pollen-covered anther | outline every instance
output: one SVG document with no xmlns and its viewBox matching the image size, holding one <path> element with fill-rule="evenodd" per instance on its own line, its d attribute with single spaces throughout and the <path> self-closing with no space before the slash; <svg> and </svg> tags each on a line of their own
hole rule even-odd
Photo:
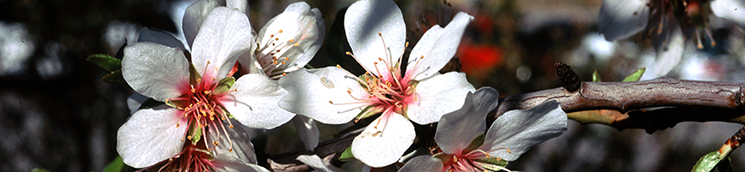
<svg viewBox="0 0 745 172">
<path fill-rule="evenodd" d="M 213 145 L 216 146 L 220 145 L 219 144 L 217 141 L 213 141 Z"/>
<path fill-rule="evenodd" d="M 232 128 L 230 129 L 234 128 L 234 125 L 230 124 L 232 125 L 229 125 L 229 128 Z"/>
</svg>

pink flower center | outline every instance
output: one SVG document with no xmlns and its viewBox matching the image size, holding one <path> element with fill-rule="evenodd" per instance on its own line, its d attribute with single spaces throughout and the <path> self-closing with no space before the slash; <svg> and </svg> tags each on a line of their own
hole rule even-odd
<svg viewBox="0 0 745 172">
<path fill-rule="evenodd" d="M 184 89 L 182 96 L 175 98 L 167 99 L 166 103 L 180 110 L 178 115 L 187 122 L 186 127 L 195 127 L 200 130 L 201 133 L 206 133 L 207 129 L 215 131 L 214 134 L 224 134 L 228 137 L 227 131 L 222 122 L 226 122 L 229 124 L 229 128 L 234 128 L 229 119 L 229 114 L 220 100 L 224 98 L 230 92 L 236 90 L 225 91 L 218 93 L 214 92 L 219 85 L 219 83 L 210 73 L 206 72 L 202 79 L 196 79 L 196 84 L 189 84 L 187 89 Z M 190 140 L 194 139 L 194 133 L 188 131 L 185 135 L 186 139 Z M 232 151 L 232 141 L 228 139 L 230 143 L 230 151 Z M 213 141 L 212 145 L 216 146 L 220 143 Z M 205 145 L 210 145 L 204 138 Z M 211 150 L 208 146 L 206 149 Z M 178 123 L 177 127 L 181 125 Z"/>
<path fill-rule="evenodd" d="M 364 89 L 364 91 L 368 93 L 366 97 L 356 97 L 352 94 L 352 90 L 347 91 L 351 97 L 363 104 L 367 107 L 373 107 L 362 113 L 373 112 L 382 112 L 383 116 L 387 116 L 395 112 L 396 113 L 406 116 L 406 109 L 407 105 L 417 100 L 415 89 L 415 82 L 412 83 L 411 76 L 403 76 L 401 68 L 401 60 L 400 56 L 395 64 L 385 59 L 390 59 L 390 53 L 386 53 L 386 57 L 378 57 L 378 62 L 373 62 L 375 67 L 374 74 L 370 69 L 363 75 L 356 79 Z M 386 47 L 381 33 L 378 34 L 383 42 L 384 51 L 389 52 Z M 378 63 L 383 63 L 384 69 L 378 68 Z M 356 59 L 358 58 L 348 52 L 346 54 Z M 357 121 L 367 116 L 358 116 Z M 330 101 L 331 105 L 335 103 Z M 353 74 L 349 73 L 350 75 L 354 76 Z M 337 67 L 341 68 L 338 64 Z"/>
</svg>

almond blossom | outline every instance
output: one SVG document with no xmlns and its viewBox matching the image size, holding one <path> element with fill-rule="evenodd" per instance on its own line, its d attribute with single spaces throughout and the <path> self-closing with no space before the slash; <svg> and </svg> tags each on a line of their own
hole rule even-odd
<svg viewBox="0 0 745 172">
<path fill-rule="evenodd" d="M 330 124 L 344 124 L 355 118 L 359 119 L 380 114 L 353 142 L 351 148 L 355 158 L 372 167 L 380 167 L 388 165 L 398 160 L 412 143 L 415 137 L 414 127 L 409 120 L 421 124 L 437 122 L 443 114 L 456 110 L 462 105 L 467 92 L 474 90 L 473 86 L 467 82 L 464 73 L 452 72 L 443 74 L 437 73 L 454 55 L 466 26 L 474 18 L 464 13 L 458 13 L 446 27 L 434 26 L 426 32 L 410 54 L 406 69 L 402 69 L 402 57 L 406 44 L 406 30 L 401 11 L 392 0 L 364 0 L 353 3 L 347 10 L 344 21 L 345 31 L 353 52 L 346 52 L 351 56 L 368 72 L 358 77 L 339 67 L 330 67 L 308 70 L 301 69 L 286 75 L 278 82 L 291 93 L 280 101 L 281 107 L 292 112 L 310 117 L 320 122 Z"/>
<path fill-rule="evenodd" d="M 486 126 L 485 119 L 487 114 L 497 107 L 499 93 L 492 88 L 486 87 L 478 90 L 474 93 L 469 92 L 461 109 L 445 115 L 439 121 L 434 139 L 442 152 L 432 156 L 418 156 L 407 162 L 399 171 L 498 171 L 502 170 L 509 171 L 505 167 L 508 161 L 514 161 L 532 146 L 560 135 L 567 129 L 567 116 L 561 109 L 558 102 L 554 101 L 547 102 L 527 110 L 515 110 L 509 111 L 497 118 L 485 134 Z"/>
<path fill-rule="evenodd" d="M 256 38 L 253 40 L 252 45 L 256 45 L 248 56 L 243 56 L 237 60 L 245 72 L 263 74 L 273 79 L 273 82 L 290 72 L 294 71 L 303 67 L 312 59 L 322 44 L 325 33 L 325 23 L 318 8 L 311 9 L 307 3 L 303 2 L 297 2 L 291 4 L 280 14 L 271 19 L 267 23 L 259 32 Z M 313 119 L 303 116 L 296 116 L 291 120 L 306 148 L 311 151 L 317 146 L 320 133 Z"/>
<path fill-rule="evenodd" d="M 205 145 L 225 144 L 232 150 L 233 144 L 228 133 L 234 126 L 230 119 L 234 119 L 247 127 L 268 129 L 274 128 L 290 120 L 294 115 L 276 106 L 278 99 L 288 94 L 276 82 L 272 82 L 265 76 L 257 74 L 247 74 L 234 79 L 231 71 L 239 56 L 249 51 L 251 37 L 250 25 L 245 14 L 233 9 L 222 7 L 218 7 L 213 9 L 203 22 L 191 48 L 191 62 L 189 62 L 182 49 L 149 42 L 136 43 L 125 48 L 122 63 L 122 75 L 126 82 L 138 93 L 166 104 L 157 107 L 137 110 L 127 122 L 120 127 L 117 136 L 117 150 L 126 164 L 136 168 L 146 167 L 175 156 L 187 149 L 182 149 L 189 139 L 194 146 L 200 141 Z M 208 143 L 207 139 L 199 139 L 206 132 L 208 137 L 228 137 L 227 143 L 215 141 Z"/>
</svg>

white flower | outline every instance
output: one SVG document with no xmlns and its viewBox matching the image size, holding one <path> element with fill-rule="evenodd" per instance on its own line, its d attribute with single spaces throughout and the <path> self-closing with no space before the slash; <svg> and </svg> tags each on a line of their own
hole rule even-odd
<svg viewBox="0 0 745 172">
<path fill-rule="evenodd" d="M 249 56 L 243 56 L 238 60 L 242 67 L 246 71 L 254 71 L 257 69 L 261 71 L 272 79 L 277 79 L 289 72 L 294 71 L 303 67 L 310 61 L 319 49 L 322 44 L 325 33 L 325 24 L 320 12 L 317 8 L 310 9 L 310 6 L 304 2 L 297 2 L 289 5 L 284 12 L 271 19 L 259 32 L 252 45 L 256 45 L 255 50 L 251 52 Z"/>
<path fill-rule="evenodd" d="M 292 112 L 310 117 L 320 122 L 330 124 L 339 124 L 346 123 L 355 118 L 359 119 L 377 114 L 382 114 L 368 126 L 352 143 L 352 152 L 358 160 L 373 167 L 380 167 L 388 165 L 399 159 L 415 138 L 414 126 L 408 120 L 421 124 L 428 124 L 438 121 L 443 114 L 456 110 L 462 105 L 467 92 L 475 90 L 467 81 L 463 73 L 452 72 L 444 74 L 437 73 L 454 55 L 466 26 L 473 18 L 465 13 L 458 13 L 450 24 L 445 28 L 435 26 L 428 30 L 412 51 L 404 74 L 401 68 L 401 57 L 405 48 L 405 26 L 401 12 L 394 2 L 387 0 L 374 1 L 370 0 L 362 0 L 351 5 L 347 10 L 344 22 L 346 34 L 354 55 L 350 53 L 368 72 L 359 78 L 340 68 L 332 67 L 309 70 L 299 70 L 288 74 L 280 79 L 280 84 L 291 93 L 280 101 L 280 106 Z"/>
<path fill-rule="evenodd" d="M 497 91 L 489 87 L 478 89 L 475 93 L 469 93 L 462 108 L 451 113 L 445 115 L 440 119 L 435 136 L 435 142 L 443 152 L 433 156 L 420 156 L 412 159 L 403 166 L 400 171 L 494 171 L 505 170 L 507 161 L 514 161 L 531 147 L 537 144 L 560 135 L 567 129 L 567 117 L 556 101 L 547 102 L 527 110 L 512 110 L 498 117 L 484 135 L 486 125 L 484 121 L 488 113 L 497 107 L 498 99 Z"/>
<path fill-rule="evenodd" d="M 222 7 L 214 9 L 204 21 L 191 49 L 192 65 L 187 60 L 181 49 L 148 42 L 136 43 L 125 48 L 122 63 L 122 74 L 125 80 L 136 92 L 167 104 L 148 109 L 139 109 L 119 130 L 117 136 L 117 150 L 126 164 L 136 168 L 148 167 L 158 162 L 172 157 L 181 152 L 185 140 L 198 141 L 202 131 L 219 131 L 227 137 L 228 130 L 222 123 L 232 124 L 229 119 L 233 117 L 242 124 L 254 128 L 274 128 L 290 120 L 295 115 L 280 108 L 275 103 L 288 93 L 275 82 L 271 82 L 266 76 L 255 74 L 242 75 L 236 82 L 229 74 L 239 55 L 249 51 L 251 35 L 250 27 L 247 17 L 241 12 Z"/>
</svg>

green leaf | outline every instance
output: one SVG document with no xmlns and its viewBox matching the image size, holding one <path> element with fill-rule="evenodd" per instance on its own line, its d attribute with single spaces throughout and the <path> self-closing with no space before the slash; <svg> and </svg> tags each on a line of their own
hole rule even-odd
<svg viewBox="0 0 745 172">
<path fill-rule="evenodd" d="M 169 106 L 180 110 L 184 110 L 191 102 L 191 100 L 175 100 L 167 99 L 164 103 Z"/>
<path fill-rule="evenodd" d="M 716 151 L 709 153 L 700 158 L 693 168 L 691 172 L 707 172 L 712 171 L 721 160 L 725 158 L 719 151 Z"/>
<path fill-rule="evenodd" d="M 482 134 L 472 140 L 468 146 L 468 147 L 463 150 L 463 153 L 471 152 L 471 151 L 476 149 L 481 146 L 484 142 L 485 136 L 485 134 Z"/>
<path fill-rule="evenodd" d="M 90 55 L 86 60 L 95 64 L 101 67 L 110 72 L 113 72 L 121 69 L 121 59 L 118 59 L 106 54 L 93 54 L 95 55 Z"/>
<path fill-rule="evenodd" d="M 127 84 L 122 75 L 122 73 L 121 69 L 114 71 L 102 77 L 102 80 L 109 83 L 118 83 Z"/>
<path fill-rule="evenodd" d="M 202 128 L 198 126 L 194 123 L 193 122 L 190 126 L 189 132 L 188 133 L 190 137 L 191 135 L 191 139 L 190 139 L 193 145 L 196 145 L 201 138 L 202 134 Z"/>
<path fill-rule="evenodd" d="M 120 172 L 124 166 L 124 165 L 123 161 L 121 157 L 117 156 L 114 160 L 109 163 L 104 169 L 103 172 Z"/>
<path fill-rule="evenodd" d="M 342 153 L 339 158 L 340 161 L 345 162 L 349 161 L 354 160 L 354 157 L 351 151 L 351 145 L 343 152 Z"/>
<path fill-rule="evenodd" d="M 504 167 L 509 163 L 505 160 L 500 158 L 493 157 L 489 157 L 491 158 L 478 159 L 474 159 L 474 161 L 485 163 L 490 165 L 479 165 L 482 167 L 489 169 L 493 171 L 499 171 L 502 169 L 494 167 L 496 166 L 500 167 Z"/>
<path fill-rule="evenodd" d="M 39 168 L 35 168 L 30 171 L 32 172 L 50 172 L 50 171 L 45 169 Z"/>
<path fill-rule="evenodd" d="M 193 65 L 194 64 L 190 64 L 190 83 L 193 85 L 197 85 L 199 80 L 200 81 L 201 81 L 201 77 Z"/>
<path fill-rule="evenodd" d="M 630 82 L 639 81 L 639 80 L 642 76 L 646 69 L 644 67 L 637 70 L 632 74 L 623 79 L 622 82 Z"/>
<path fill-rule="evenodd" d="M 230 90 L 235 82 L 237 80 L 233 77 L 227 77 L 219 81 L 218 85 L 213 91 L 214 94 L 221 94 Z"/>
<path fill-rule="evenodd" d="M 597 71 L 598 70 L 595 70 L 592 75 L 592 82 L 602 82 L 602 80 L 601 80 Z"/>
<path fill-rule="evenodd" d="M 376 108 L 376 106 L 371 106 L 373 105 L 365 107 L 356 117 L 356 120 L 359 120 L 370 116 L 375 115 L 383 111 L 381 108 Z"/>
</svg>

